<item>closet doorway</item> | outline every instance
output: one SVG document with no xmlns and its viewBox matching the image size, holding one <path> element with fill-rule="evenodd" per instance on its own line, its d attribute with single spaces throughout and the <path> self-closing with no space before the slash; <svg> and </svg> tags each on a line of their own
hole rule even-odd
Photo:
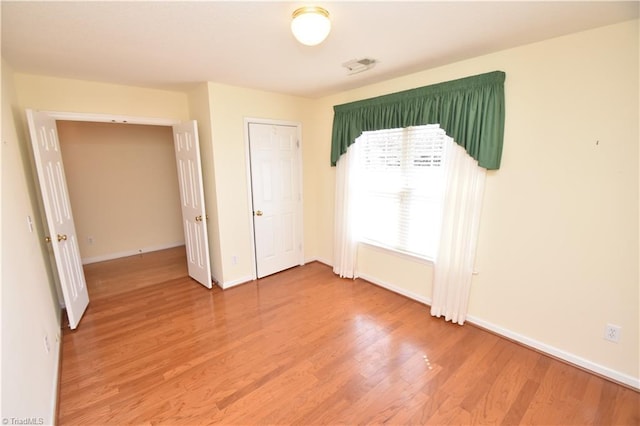
<svg viewBox="0 0 640 426">
<path fill-rule="evenodd" d="M 172 127 L 173 137 L 183 232 L 186 247 L 189 275 L 204 286 L 211 288 L 211 278 L 203 187 L 196 122 L 192 121 L 181 123 L 170 120 L 73 113 L 43 112 L 26 110 L 38 179 L 41 192 L 49 235 L 47 240 L 52 246 L 70 328 L 76 328 L 88 304 L 89 299 L 80 256 L 79 242 L 70 201 L 66 175 L 64 170 L 57 121 L 75 121 L 105 123 L 135 124 Z M 149 214 L 139 218 L 131 211 L 127 220 L 131 223 L 150 220 Z M 92 235 L 86 235 L 86 243 L 91 244 Z M 117 172 L 112 178 L 117 180 Z"/>
</svg>

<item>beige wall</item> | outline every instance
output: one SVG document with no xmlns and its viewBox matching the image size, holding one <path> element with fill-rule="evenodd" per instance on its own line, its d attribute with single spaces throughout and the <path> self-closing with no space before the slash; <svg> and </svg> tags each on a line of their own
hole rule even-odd
<svg viewBox="0 0 640 426">
<path fill-rule="evenodd" d="M 23 131 L 20 116 L 23 112 L 17 102 L 12 69 L 2 60 L 2 104 L 1 183 L 2 204 L 1 209 L 1 319 L 2 336 L 1 357 L 1 417 L 5 419 L 12 418 L 42 418 L 45 424 L 52 424 L 54 420 L 58 371 L 60 320 L 60 311 L 48 261 L 46 247 L 43 243 L 44 233 L 39 219 L 38 206 L 31 171 L 27 137 Z M 35 223 L 33 233 L 27 227 L 27 216 Z M 50 351 L 45 351 L 44 338 L 48 339 Z"/>
<path fill-rule="evenodd" d="M 220 224 L 218 213 L 215 170 L 214 168 L 212 134 L 210 102 L 207 82 L 203 83 L 189 92 L 189 102 L 190 118 L 197 120 L 199 137 L 203 180 L 203 187 L 205 194 L 205 203 L 206 213 L 209 218 L 207 222 L 212 277 L 215 282 L 219 283 L 223 282 L 221 247 L 219 230 Z"/>
<path fill-rule="evenodd" d="M 81 255 L 85 264 L 184 244 L 172 127 L 162 126 L 64 121 L 58 121 L 57 125 L 67 182 Z"/>
<path fill-rule="evenodd" d="M 640 387 L 640 355 L 638 249 L 638 138 L 638 21 L 631 21 L 484 56 L 321 99 L 314 107 L 314 116 L 326 125 L 316 128 L 306 141 L 318 154 L 304 166 L 315 170 L 317 218 L 318 258 L 332 260 L 334 170 L 328 166 L 332 105 L 495 70 L 506 71 L 506 119 L 504 152 L 501 170 L 488 173 L 476 262 L 478 275 L 474 277 L 469 308 L 473 321 Z M 429 265 L 416 265 L 404 259 L 361 247 L 358 265 L 360 273 L 426 299 L 431 297 L 431 271 Z M 622 339 L 618 345 L 602 339 L 606 323 L 622 326 Z"/>
<path fill-rule="evenodd" d="M 27 108 L 52 111 L 122 115 L 183 120 L 189 119 L 188 98 L 186 93 L 151 89 L 111 84 L 23 74 L 16 73 L 15 78 L 17 90 L 18 100 L 22 108 Z"/>
<path fill-rule="evenodd" d="M 244 119 L 249 118 L 259 118 L 298 122 L 302 123 L 302 137 L 303 163 L 306 164 L 308 157 L 305 152 L 306 133 L 304 123 L 310 100 L 291 96 L 213 83 L 208 83 L 212 131 L 213 156 L 205 161 L 213 161 L 213 166 L 205 163 L 203 168 L 215 171 L 216 188 L 215 192 L 218 218 L 222 275 L 219 280 L 226 286 L 246 281 L 252 278 L 253 270 L 250 232 L 251 208 L 249 204 Z M 310 225 L 306 223 L 307 201 L 307 191 L 312 199 L 314 187 L 307 186 L 308 174 L 305 168 L 303 179 L 305 222 L 305 239 Z M 232 256 L 237 257 L 237 263 L 233 265 Z"/>
</svg>

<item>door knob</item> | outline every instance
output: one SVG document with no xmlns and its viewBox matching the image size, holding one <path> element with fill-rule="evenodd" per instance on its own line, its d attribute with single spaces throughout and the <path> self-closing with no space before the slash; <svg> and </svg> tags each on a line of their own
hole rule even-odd
<svg viewBox="0 0 640 426">
<path fill-rule="evenodd" d="M 255 212 L 255 215 L 258 216 L 262 216 L 263 214 L 264 213 L 260 210 L 259 210 Z"/>
<path fill-rule="evenodd" d="M 67 235 L 65 234 L 62 235 L 58 234 L 57 237 L 58 242 L 63 241 L 63 240 L 66 241 L 67 239 Z"/>
<path fill-rule="evenodd" d="M 199 215 L 197 217 L 196 215 L 195 221 L 200 222 L 202 221 L 202 217 L 203 216 Z"/>
</svg>

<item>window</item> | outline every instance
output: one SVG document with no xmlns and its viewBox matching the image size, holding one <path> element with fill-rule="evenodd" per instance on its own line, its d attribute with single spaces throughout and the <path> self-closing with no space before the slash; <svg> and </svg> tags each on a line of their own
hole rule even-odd
<svg viewBox="0 0 640 426">
<path fill-rule="evenodd" d="M 360 240 L 394 250 L 430 259 L 434 259 L 438 242 L 444 191 L 444 163 L 446 133 L 437 125 L 427 125 L 400 129 L 393 129 L 365 132 L 361 135 L 356 145 L 359 145 L 357 194 L 361 220 L 359 227 Z"/>
</svg>

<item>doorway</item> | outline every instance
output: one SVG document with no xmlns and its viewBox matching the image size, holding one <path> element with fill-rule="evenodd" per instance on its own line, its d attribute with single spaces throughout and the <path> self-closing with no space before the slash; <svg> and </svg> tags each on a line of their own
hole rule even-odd
<svg viewBox="0 0 640 426">
<path fill-rule="evenodd" d="M 48 231 L 52 237 L 47 239 L 52 245 L 70 328 L 75 330 L 88 304 L 89 298 L 81 262 L 77 235 L 68 194 L 67 184 L 62 159 L 56 121 L 62 120 L 161 125 L 170 125 L 173 131 L 183 224 L 185 237 L 189 275 L 206 287 L 211 288 L 211 271 L 209 257 L 206 218 L 196 121 L 191 121 L 182 123 L 169 120 L 102 115 L 36 111 L 28 109 L 26 113 L 39 185 L 41 191 Z"/>
</svg>

